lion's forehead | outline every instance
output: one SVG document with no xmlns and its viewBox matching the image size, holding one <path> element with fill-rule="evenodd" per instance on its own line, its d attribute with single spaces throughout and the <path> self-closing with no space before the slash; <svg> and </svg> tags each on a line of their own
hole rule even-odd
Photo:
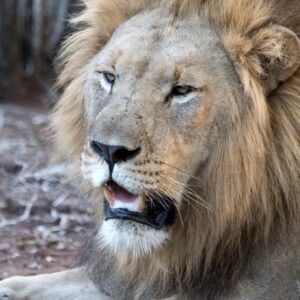
<svg viewBox="0 0 300 300">
<path fill-rule="evenodd" d="M 153 66 L 159 67 L 163 65 L 171 69 L 177 64 L 189 68 L 198 65 L 204 68 L 213 64 L 228 63 L 228 60 L 219 37 L 208 21 L 199 17 L 193 17 L 175 22 L 172 18 L 166 16 L 162 17 L 157 11 L 152 11 L 133 17 L 119 27 L 114 33 L 110 41 L 102 51 L 100 57 L 105 61 L 110 61 L 112 60 L 128 70 L 134 68 L 138 65 L 148 63 L 152 67 L 151 72 L 154 72 Z"/>
</svg>

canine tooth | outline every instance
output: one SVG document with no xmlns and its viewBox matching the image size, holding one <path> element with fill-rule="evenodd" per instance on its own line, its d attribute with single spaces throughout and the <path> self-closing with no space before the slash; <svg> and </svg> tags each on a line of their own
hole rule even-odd
<svg viewBox="0 0 300 300">
<path fill-rule="evenodd" d="M 103 191 L 104 195 L 106 199 L 109 203 L 112 208 L 114 204 L 114 202 L 111 192 L 106 188 L 104 188 Z"/>
<path fill-rule="evenodd" d="M 139 212 L 143 212 L 145 208 L 146 204 L 145 206 L 145 200 L 143 196 L 139 196 L 137 200 L 138 208 Z"/>
</svg>

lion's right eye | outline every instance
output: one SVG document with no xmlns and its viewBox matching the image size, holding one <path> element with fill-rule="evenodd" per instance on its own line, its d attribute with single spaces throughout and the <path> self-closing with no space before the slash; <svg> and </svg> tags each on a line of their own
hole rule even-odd
<svg viewBox="0 0 300 300">
<path fill-rule="evenodd" d="M 99 80 L 102 87 L 106 92 L 108 94 L 111 90 L 114 84 L 116 78 L 114 74 L 109 72 L 97 72 L 100 76 Z"/>
<path fill-rule="evenodd" d="M 109 84 L 113 84 L 115 80 L 115 75 L 111 73 L 105 72 L 102 73 L 105 79 Z"/>
</svg>

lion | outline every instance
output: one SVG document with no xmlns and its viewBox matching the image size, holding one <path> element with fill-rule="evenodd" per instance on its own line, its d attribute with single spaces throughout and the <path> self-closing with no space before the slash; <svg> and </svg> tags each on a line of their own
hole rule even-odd
<svg viewBox="0 0 300 300">
<path fill-rule="evenodd" d="M 75 171 L 81 173 L 84 191 L 95 199 L 95 229 L 86 245 L 80 266 L 72 270 L 30 277 L 14 277 L 0 282 L 0 299 L 82 299 L 201 299 L 205 300 L 272 299 L 299 300 L 300 262 L 299 214 L 300 210 L 300 21 L 300 2 L 273 0 L 169 0 L 134 0 L 85 0 L 83 12 L 73 21 L 80 27 L 64 44 L 60 58 L 61 72 L 59 83 L 64 92 L 54 111 L 51 124 L 57 149 L 64 159 L 76 164 Z"/>
</svg>

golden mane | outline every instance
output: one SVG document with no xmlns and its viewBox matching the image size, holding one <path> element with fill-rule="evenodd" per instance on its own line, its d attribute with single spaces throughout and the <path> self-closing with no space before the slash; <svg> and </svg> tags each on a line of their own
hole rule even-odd
<svg viewBox="0 0 300 300">
<path fill-rule="evenodd" d="M 84 87 L 86 66 L 96 53 L 100 51 L 118 25 L 141 10 L 153 5 L 161 5 L 175 14 L 178 18 L 196 11 L 210 19 L 222 38 L 225 49 L 234 65 L 244 87 L 244 97 L 252 101 L 233 101 L 232 114 L 236 124 L 222 144 L 217 146 L 212 154 L 207 183 L 203 196 L 213 207 L 212 212 L 196 210 L 190 210 L 185 232 L 175 229 L 174 241 L 166 249 L 148 258 L 135 259 L 126 254 L 120 255 L 114 265 L 129 277 L 134 277 L 136 294 L 150 293 L 151 285 L 166 296 L 172 288 L 171 282 L 175 282 L 183 289 L 197 289 L 196 280 L 204 285 L 208 300 L 214 289 L 213 284 L 218 285 L 230 272 L 232 284 L 246 263 L 251 248 L 269 245 L 294 226 L 299 227 L 300 200 L 300 69 L 296 70 L 290 78 L 270 91 L 261 58 L 267 53 L 269 68 L 286 58 L 291 53 L 285 53 L 286 49 L 282 34 L 272 27 L 256 33 L 257 29 L 267 24 L 280 24 L 299 34 L 300 4 L 296 1 L 289 1 L 237 0 L 184 0 L 158 1 L 137 0 L 133 1 L 119 0 L 86 0 L 84 11 L 72 21 L 78 25 L 79 30 L 70 36 L 64 44 L 59 61 L 61 72 L 59 79 L 59 86 L 64 88 L 64 92 L 55 109 L 51 126 L 55 136 L 55 143 L 60 153 L 72 161 L 79 160 L 85 136 Z M 102 261 L 98 263 L 89 257 L 90 271 L 96 279 L 105 266 Z M 299 61 L 299 53 L 294 53 L 295 59 Z M 219 270 L 220 274 L 212 273 L 212 269 Z M 195 228 L 201 228 L 201 232 L 195 233 Z M 219 282 L 212 282 L 216 277 Z M 99 250 L 93 250 L 92 255 Z M 112 263 L 113 258 L 107 259 Z"/>
</svg>

